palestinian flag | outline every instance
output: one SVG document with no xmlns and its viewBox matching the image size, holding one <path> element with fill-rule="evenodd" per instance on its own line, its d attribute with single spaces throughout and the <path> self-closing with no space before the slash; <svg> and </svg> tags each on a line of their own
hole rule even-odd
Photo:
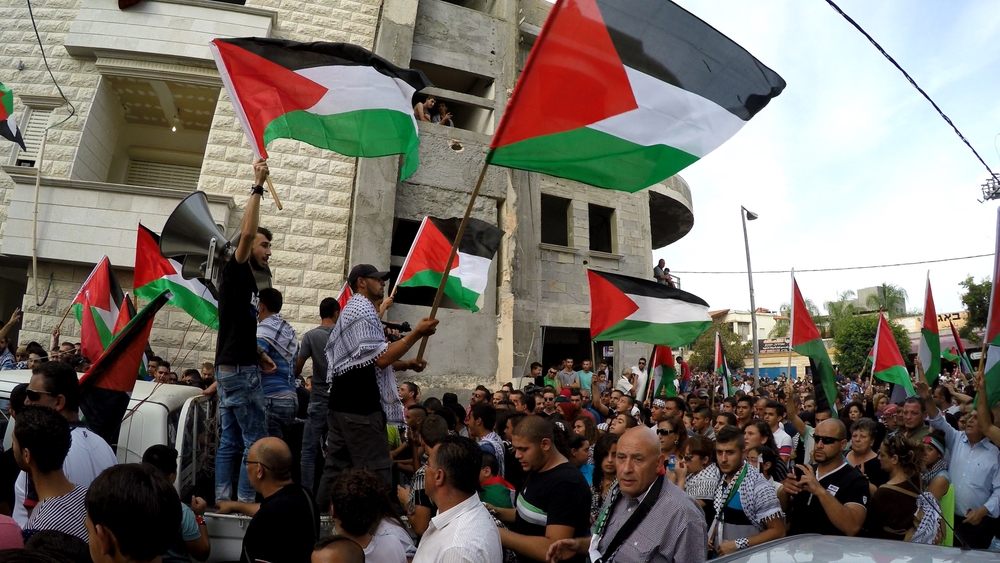
<svg viewBox="0 0 1000 563">
<path fill-rule="evenodd" d="M 886 318 L 879 310 L 879 323 L 875 338 L 873 368 L 873 375 L 882 380 L 899 386 L 906 391 L 908 397 L 916 394 L 902 356 Z"/>
<path fill-rule="evenodd" d="M 408 177 L 417 169 L 419 140 L 412 100 L 414 93 L 431 85 L 422 72 L 398 67 L 358 46 L 344 43 L 305 43 L 263 38 L 214 39 L 210 45 L 223 83 L 246 135 L 256 155 L 267 158 L 266 145 L 274 139 L 289 138 L 351 157 L 379 157 L 404 153 L 405 159 L 400 172 L 402 180 Z"/>
<path fill-rule="evenodd" d="M 970 359 L 965 349 L 957 330 L 951 321 L 949 321 L 950 328 L 954 339 L 956 343 L 957 354 L 960 358 L 959 367 L 962 373 L 969 375 L 974 374 Z"/>
<path fill-rule="evenodd" d="M 81 354 L 92 361 L 108 347 L 114 338 L 114 328 L 119 316 L 124 298 L 124 294 L 114 273 L 108 257 L 104 256 L 84 282 L 74 299 L 71 306 L 74 316 L 81 325 Z"/>
<path fill-rule="evenodd" d="M 937 316 L 932 294 L 928 273 L 926 284 L 924 308 L 920 342 L 918 353 L 928 385 L 932 385 L 941 373 L 941 351 L 940 340 L 937 327 Z"/>
<path fill-rule="evenodd" d="M 590 328 L 592 340 L 627 340 L 672 347 L 688 346 L 711 326 L 707 303 L 693 294 L 648 280 L 592 270 L 588 270 L 591 312 Z"/>
<path fill-rule="evenodd" d="M 539 172 L 605 188 L 635 192 L 674 175 L 724 143 L 785 88 L 785 81 L 744 49 L 695 16 L 667 0 L 557 0 L 531 52 L 491 144 L 486 162 L 496 165 Z"/>
<path fill-rule="evenodd" d="M 991 407 L 1000 401 L 1000 293 L 1000 241 L 1000 208 L 998 208 L 998 218 L 995 257 L 992 280 L 994 280 L 991 291 L 987 325 L 986 330 L 986 342 L 987 346 L 984 370 L 988 405 Z"/>
<path fill-rule="evenodd" d="M 27 150 L 24 141 L 13 114 L 13 94 L 11 90 L 0 83 L 0 136 L 18 144 L 23 152 Z"/>
<path fill-rule="evenodd" d="M 828 353 L 818 330 L 810 315 L 792 272 L 792 304 L 790 316 L 790 344 L 793 351 L 809 358 L 814 386 L 817 409 L 829 408 L 834 417 L 837 413 L 836 406 L 837 387 L 835 372 Z"/>
<path fill-rule="evenodd" d="M 725 358 L 725 354 L 720 335 L 717 331 L 715 340 L 714 365 L 713 373 L 719 376 L 722 389 L 723 399 L 731 396 L 733 392 L 732 374 Z"/>
<path fill-rule="evenodd" d="M 128 293 L 124 294 L 123 305 L 120 310 L 118 318 L 115 324 L 114 331 L 116 337 L 120 334 L 132 319 L 136 317 L 136 311 L 133 302 Z M 154 355 L 150 346 L 147 344 L 146 350 L 142 358 L 138 373 L 138 379 L 148 381 L 153 379 L 148 372 L 148 360 Z"/>
<path fill-rule="evenodd" d="M 957 363 L 960 359 L 960 357 L 956 348 L 957 347 L 952 347 L 949 349 L 943 349 L 941 352 L 941 358 L 948 361 Z"/>
<path fill-rule="evenodd" d="M 91 367 L 80 379 L 81 408 L 87 421 L 88 427 L 107 441 L 109 445 L 115 446 L 118 440 L 121 423 L 129 402 L 129 395 L 134 388 L 137 373 L 146 349 L 155 314 L 171 299 L 169 292 L 164 291 L 139 312 L 116 337 L 104 353 L 93 359 Z"/>
<path fill-rule="evenodd" d="M 471 217 L 467 223 L 458 251 L 452 262 L 451 269 L 443 293 L 463 308 L 478 312 L 483 303 L 483 296 L 489 280 L 489 266 L 499 247 L 504 231 L 483 221 Z M 459 218 L 443 219 L 424 217 L 399 274 L 397 285 L 401 287 L 439 287 L 442 275 L 446 270 L 449 256 L 461 223 Z"/>
<path fill-rule="evenodd" d="M 218 302 L 208 287 L 198 279 L 185 279 L 182 275 L 182 263 L 175 260 L 163 257 L 159 249 L 159 236 L 148 228 L 140 224 L 137 231 L 134 282 L 136 296 L 150 301 L 165 291 L 169 291 L 172 297 L 169 303 L 182 309 L 203 325 L 218 330 Z"/>
<path fill-rule="evenodd" d="M 337 297 L 337 301 L 340 307 L 340 310 L 343 311 L 347 303 L 350 298 L 354 294 L 349 284 L 345 281 L 344 285 L 341 291 Z"/>
<path fill-rule="evenodd" d="M 652 394 L 648 396 L 654 399 L 663 399 L 676 396 L 676 387 L 674 383 L 677 378 L 677 371 L 675 365 L 675 360 L 670 347 L 664 346 L 655 346 L 651 356 L 650 369 L 653 375 L 652 384 Z"/>
</svg>

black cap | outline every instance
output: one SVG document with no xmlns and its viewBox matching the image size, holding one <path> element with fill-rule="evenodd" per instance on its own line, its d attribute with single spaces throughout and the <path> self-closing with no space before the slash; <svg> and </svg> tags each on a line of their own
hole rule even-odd
<svg viewBox="0 0 1000 563">
<path fill-rule="evenodd" d="M 352 289 L 355 285 L 357 280 L 361 278 L 375 278 L 384 280 L 388 280 L 390 276 L 390 272 L 386 271 L 379 271 L 375 266 L 368 264 L 359 264 L 352 269 L 348 277 L 348 282 Z"/>
</svg>

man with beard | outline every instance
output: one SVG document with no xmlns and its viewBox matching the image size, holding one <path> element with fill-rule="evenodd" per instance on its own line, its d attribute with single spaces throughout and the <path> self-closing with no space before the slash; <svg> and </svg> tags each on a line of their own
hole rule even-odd
<svg viewBox="0 0 1000 563">
<path fill-rule="evenodd" d="M 254 502 L 255 492 L 247 477 L 245 461 L 252 445 L 266 436 L 264 391 L 261 382 L 262 374 L 274 373 L 276 365 L 257 345 L 258 288 L 253 272 L 265 270 L 271 253 L 271 232 L 258 225 L 260 203 L 264 189 L 262 185 L 268 174 L 267 162 L 258 158 L 254 163 L 255 180 L 242 220 L 239 239 L 234 255 L 223 267 L 219 292 L 219 329 L 216 349 L 215 372 L 221 422 L 221 435 L 216 464 L 216 500 L 231 500 L 233 473 L 239 471 L 238 501 Z"/>
<path fill-rule="evenodd" d="M 847 439 L 846 426 L 838 419 L 827 419 L 817 425 L 812 436 L 815 442 L 812 452 L 813 464 L 796 465 L 797 471 L 785 478 L 781 494 L 788 495 L 791 504 L 789 521 L 791 522 L 790 535 L 816 533 L 825 535 L 854 536 L 860 531 L 866 516 L 866 506 L 870 492 L 867 478 L 857 469 L 846 464 L 842 458 Z"/>
<path fill-rule="evenodd" d="M 716 461 L 722 477 L 714 499 L 715 519 L 709 532 L 709 547 L 715 549 L 720 556 L 786 536 L 782 519 L 783 514 L 773 486 L 758 470 L 744 461 L 743 453 L 745 444 L 743 434 L 737 427 L 728 425 L 721 428 L 716 435 Z"/>
</svg>

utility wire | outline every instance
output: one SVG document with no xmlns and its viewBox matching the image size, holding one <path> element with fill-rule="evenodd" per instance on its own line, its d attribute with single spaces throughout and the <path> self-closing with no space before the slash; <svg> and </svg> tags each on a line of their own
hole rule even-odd
<svg viewBox="0 0 1000 563">
<path fill-rule="evenodd" d="M 67 121 L 75 115 L 75 107 L 65 95 L 62 90 L 59 84 L 56 80 L 48 62 L 38 29 L 34 16 L 30 0 L 26 0 L 30 18 L 32 23 L 37 42 L 40 49 L 44 64 L 58 92 L 66 104 L 70 106 L 71 110 L 69 115 L 61 121 L 48 127 L 47 129 L 53 128 Z"/>
<path fill-rule="evenodd" d="M 961 141 L 965 143 L 975 156 L 983 165 L 987 170 L 994 181 L 1000 183 L 1000 178 L 991 170 L 989 166 L 952 121 L 929 96 L 915 81 L 879 44 L 874 38 L 870 35 L 856 22 L 849 16 L 832 0 L 825 0 L 829 5 L 842 16 L 870 41 L 881 54 L 893 65 L 898 69 L 911 84 L 934 108 L 945 122 L 951 126 Z"/>
<path fill-rule="evenodd" d="M 957 261 L 977 258 L 990 257 L 995 255 L 992 253 L 969 256 L 910 262 L 878 265 L 874 265 L 828 268 L 806 269 L 795 269 L 796 273 L 819 272 L 844 271 L 887 268 Z M 670 273 L 679 274 L 737 274 L 746 275 L 747 271 L 673 271 Z M 781 274 L 790 273 L 792 270 L 762 270 L 752 272 L 755 274 Z"/>
</svg>

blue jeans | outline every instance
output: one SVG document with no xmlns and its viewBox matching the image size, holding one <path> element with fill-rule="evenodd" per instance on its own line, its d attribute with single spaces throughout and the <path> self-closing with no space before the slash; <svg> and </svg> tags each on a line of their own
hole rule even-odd
<svg viewBox="0 0 1000 563">
<path fill-rule="evenodd" d="M 269 436 L 284 439 L 284 437 L 294 422 L 298 408 L 296 397 L 283 397 L 279 398 L 265 398 L 265 415 L 267 432 Z"/>
<path fill-rule="evenodd" d="M 245 463 L 251 447 L 255 442 L 267 436 L 265 424 L 265 405 L 260 372 L 258 366 L 234 366 L 216 365 L 215 374 L 218 382 L 219 406 L 222 429 L 216 464 L 216 500 L 232 500 L 232 477 L 237 469 L 235 465 L 239 463 L 238 501 L 243 502 L 254 502 L 256 493 L 248 479 Z"/>
<path fill-rule="evenodd" d="M 311 492 L 314 492 L 315 470 L 317 460 L 322 459 L 322 444 L 325 439 L 328 428 L 327 420 L 328 408 L 328 397 L 317 396 L 314 391 L 307 409 L 307 418 L 303 430 L 303 438 L 301 458 L 301 485 Z"/>
</svg>

